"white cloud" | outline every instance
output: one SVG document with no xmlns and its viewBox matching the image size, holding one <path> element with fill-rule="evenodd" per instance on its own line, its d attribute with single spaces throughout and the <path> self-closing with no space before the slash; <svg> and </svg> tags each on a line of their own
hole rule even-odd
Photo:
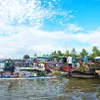
<svg viewBox="0 0 100 100">
<path fill-rule="evenodd" d="M 83 34 L 85 33 L 76 34 L 75 36 L 80 42 L 87 43 L 92 46 L 95 46 L 100 47 L 100 29 L 98 28 L 97 30 L 91 31 L 90 31 L 86 34 L 87 33 Z"/>
<path fill-rule="evenodd" d="M 82 31 L 85 30 L 83 28 L 77 25 L 73 24 L 67 24 L 66 26 L 66 30 L 70 32 L 70 33 Z"/>
<path fill-rule="evenodd" d="M 20 55 L 20 51 L 22 55 L 28 52 L 29 53 L 30 51 L 30 54 L 34 54 L 34 50 L 37 53 L 41 53 L 45 52 L 43 53 L 54 51 L 54 49 L 56 49 L 59 47 L 56 47 L 56 43 L 57 45 L 56 40 L 57 40 L 62 37 L 59 37 L 60 36 L 62 36 L 62 32 L 61 34 L 59 33 L 59 36 L 58 35 L 57 37 L 57 32 L 53 32 L 52 34 L 49 32 L 45 32 L 40 30 L 33 27 L 28 27 L 22 26 L 24 27 L 16 27 L 17 34 L 14 34 L 6 36 L 0 36 L 0 46 L 1 46 L 0 48 L 1 54 L 9 56 L 14 55 L 12 56 L 16 56 L 18 52 Z M 23 53 L 21 52 L 22 50 L 23 52 Z M 13 27 L 12 28 L 13 30 Z"/>
<path fill-rule="evenodd" d="M 37 0 L 28 0 L 26 4 L 26 1 L 25 0 L 19 1 L 21 0 L 12 0 L 14 1 L 10 0 L 5 0 L 7 1 L 1 0 L 0 11 L 0 15 L 1 19 L 5 20 L 6 23 L 11 24 L 16 23 L 20 24 L 24 22 L 26 20 L 28 20 L 30 23 L 31 24 L 34 26 L 39 26 L 43 23 L 40 23 L 45 15 L 49 16 L 47 15 L 49 14 L 47 10 L 41 8 L 43 7 L 40 6 L 41 2 Z"/>
<path fill-rule="evenodd" d="M 23 26 L 19 27 L 21 26 L 16 26 L 16 29 L 13 25 L 11 28 L 11 30 L 7 29 L 10 31 L 13 30 L 18 33 L 14 34 L 11 34 L 7 36 L 0 36 L 0 49 L 1 55 L 7 56 L 10 57 L 10 56 L 15 57 L 22 57 L 23 55 L 28 53 L 29 54 L 32 56 L 35 53 L 41 54 L 45 53 L 49 53 L 55 50 L 60 50 L 64 52 L 66 49 L 66 47 L 62 47 L 59 43 L 62 43 L 66 41 L 66 40 L 70 43 L 72 41 L 73 43 L 76 39 L 77 40 L 81 43 L 87 43 L 91 46 L 88 48 L 89 47 L 84 47 L 84 46 L 82 47 L 82 46 L 82 44 L 80 48 L 76 48 L 77 51 L 81 51 L 82 48 L 84 48 L 85 48 L 90 51 L 90 49 L 89 48 L 93 46 L 95 45 L 96 46 L 100 46 L 99 41 L 100 43 L 99 37 L 100 39 L 100 31 L 99 29 L 91 32 L 90 34 L 79 33 L 77 34 L 67 34 L 68 32 L 61 31 L 49 32 L 43 31 L 39 29 L 33 27 Z M 74 48 L 70 46 L 71 45 L 69 43 L 69 47 L 68 49 Z"/>
<path fill-rule="evenodd" d="M 11 30 L 8 29 L 8 27 L 6 27 L 6 32 L 7 30 L 12 32 L 13 29 L 15 33 L 16 31 L 16 34 L 11 34 L 7 36 L 0 36 L 0 47 L 1 45 L 0 50 L 1 54 L 5 56 L 9 56 L 9 57 L 13 55 L 14 56 L 23 55 L 27 53 L 30 53 L 28 54 L 33 55 L 35 53 L 41 54 L 45 53 L 49 53 L 55 50 L 60 50 L 64 52 L 65 49 L 60 46 L 59 43 L 60 41 L 60 43 L 66 40 L 66 38 L 69 42 L 71 36 L 74 40 L 73 35 L 69 34 L 66 34 L 66 33 L 62 31 L 48 32 L 40 30 L 40 29 L 28 26 L 15 26 L 17 27 L 12 26 L 11 28 L 10 26 Z"/>
<path fill-rule="evenodd" d="M 2 56 L 9 57 L 20 57 L 24 54 L 26 53 L 33 54 L 33 52 L 34 50 L 40 52 L 49 52 L 53 50 L 58 48 L 57 45 L 56 40 L 63 38 L 63 35 L 67 35 L 63 33 L 65 32 L 46 32 L 39 29 L 43 24 L 44 19 L 49 19 L 52 21 L 56 19 L 56 21 L 60 23 L 61 22 L 63 23 L 63 21 L 62 19 L 66 17 L 67 20 L 67 18 L 69 19 L 71 18 L 70 11 L 61 11 L 60 9 L 56 9 L 57 6 L 59 2 L 59 0 L 54 0 L 48 1 L 50 0 L 44 0 L 45 3 L 42 6 L 42 2 L 41 4 L 40 0 L 0 0 L 0 52 Z M 57 21 L 56 16 L 60 16 L 62 17 L 58 20 Z M 60 20 L 60 22 L 58 21 Z"/>
<path fill-rule="evenodd" d="M 1 55 L 3 55 L 9 57 L 22 57 L 23 55 L 28 53 L 28 54 L 32 56 L 35 53 L 41 54 L 45 53 L 49 53 L 55 50 L 60 50 L 64 52 L 66 49 L 66 47 L 64 47 L 59 43 L 62 43 L 66 41 L 66 40 L 70 43 L 72 41 L 73 43 L 76 39 L 77 40 L 81 43 L 87 43 L 91 46 L 88 48 L 89 47 L 84 47 L 84 46 L 82 47 L 82 46 L 82 44 L 80 48 L 76 48 L 77 51 L 81 51 L 82 48 L 84 48 L 85 48 L 90 51 L 92 50 L 88 49 L 93 46 L 93 45 L 98 46 L 100 47 L 100 43 L 99 45 L 100 39 L 99 41 L 100 35 L 100 31 L 99 29 L 95 31 L 92 31 L 91 34 L 86 34 L 82 33 L 76 34 L 67 34 L 68 32 L 61 31 L 49 32 L 43 31 L 39 29 L 33 27 L 23 26 L 19 27 L 21 26 L 16 26 L 16 29 L 15 27 L 11 27 L 12 30 L 15 30 L 16 34 L 12 34 L 7 36 L 0 36 L 0 49 Z M 69 43 L 69 47 L 68 49 L 74 48 L 70 46 L 71 45 Z"/>
<path fill-rule="evenodd" d="M 59 11 L 61 10 L 55 10 L 54 5 L 53 5 L 55 1 L 56 6 L 58 1 L 59 0 L 51 0 L 53 1 L 48 3 L 49 0 L 45 1 L 45 2 L 48 6 L 47 8 L 43 7 L 46 5 L 41 6 L 41 4 L 40 0 L 9 0 L 3 1 L 5 0 L 0 0 L 0 56 L 3 57 L 22 57 L 23 55 L 28 53 L 28 54 L 32 56 L 34 53 L 38 53 L 42 54 L 45 53 L 49 53 L 55 50 L 60 50 L 64 52 L 66 49 L 67 48 L 62 45 L 66 40 L 70 43 L 71 41 L 74 43 L 73 41 L 77 40 L 81 43 L 87 43 L 91 46 L 95 45 L 96 46 L 100 47 L 100 31 L 99 27 L 98 29 L 84 34 L 83 32 L 84 30 L 83 28 L 77 25 L 71 24 L 67 24 L 67 29 L 64 31 L 56 31 L 52 32 L 46 31 L 41 30 L 40 28 L 43 24 L 44 18 L 49 19 L 53 21 L 55 20 L 63 26 L 65 26 L 64 20 L 62 20 L 66 17 L 67 21 L 68 20 L 74 16 L 69 14 L 73 11 L 61 12 Z M 59 20 L 56 20 L 56 15 L 57 16 L 64 16 L 64 18 L 61 17 Z M 73 34 L 73 32 L 79 33 L 77 34 Z M 74 48 L 70 46 L 69 46 L 69 48 Z M 80 49 L 82 46 L 81 44 L 81 46 Z"/>
<path fill-rule="evenodd" d="M 60 9 L 56 10 L 58 9 L 55 10 L 55 3 L 57 6 L 57 2 L 59 1 L 55 0 L 56 1 L 51 0 L 49 3 L 49 1 L 45 1 L 45 3 L 46 4 L 42 5 L 40 0 L 9 0 L 3 1 L 5 0 L 0 0 L 0 18 L 4 21 L 9 24 L 21 24 L 26 23 L 33 26 L 37 27 L 41 27 L 43 24 L 44 18 L 50 19 L 54 19 L 56 15 L 57 16 L 63 16 L 63 17 L 65 16 L 67 18 L 71 18 L 67 15 L 69 15 L 70 11 L 64 12 L 65 11 L 60 11 Z"/>
</svg>

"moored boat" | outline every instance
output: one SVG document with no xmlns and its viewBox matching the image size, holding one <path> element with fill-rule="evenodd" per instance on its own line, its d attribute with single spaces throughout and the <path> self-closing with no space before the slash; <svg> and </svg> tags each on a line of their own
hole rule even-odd
<svg viewBox="0 0 100 100">
<path fill-rule="evenodd" d="M 96 78 L 97 74 L 96 73 L 88 72 L 84 72 L 76 71 L 72 71 L 71 73 L 71 77 L 78 78 L 86 78 L 84 79 Z"/>
<path fill-rule="evenodd" d="M 8 76 L 4 77 L 0 77 L 0 80 L 19 80 L 32 79 L 43 79 L 41 78 L 45 79 L 48 78 L 46 79 L 53 78 L 57 78 L 57 76 L 31 76 L 21 77 L 17 77 Z"/>
</svg>

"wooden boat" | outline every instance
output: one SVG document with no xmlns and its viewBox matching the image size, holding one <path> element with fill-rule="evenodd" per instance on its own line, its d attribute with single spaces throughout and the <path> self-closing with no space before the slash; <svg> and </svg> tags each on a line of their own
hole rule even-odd
<svg viewBox="0 0 100 100">
<path fill-rule="evenodd" d="M 71 73 L 71 77 L 78 78 L 82 78 L 86 79 L 95 78 L 96 77 L 96 73 L 88 72 L 84 72 L 76 71 L 72 71 Z"/>
<path fill-rule="evenodd" d="M 41 67 L 42 68 L 36 67 L 19 67 L 15 69 L 15 73 L 11 76 L 9 70 L 8 72 L 2 72 L 1 77 L 0 75 L 0 80 L 19 80 L 23 79 L 21 80 L 25 79 L 29 79 L 42 78 L 56 78 L 60 76 L 64 76 L 68 74 L 65 72 L 60 71 L 56 71 L 49 69 L 45 69 Z M 4 75 L 2 74 L 4 73 Z"/>
<path fill-rule="evenodd" d="M 46 79 L 44 78 L 57 78 L 57 76 L 50 75 L 45 73 L 45 70 L 42 68 L 31 68 L 27 67 L 23 67 L 21 68 L 17 68 L 17 69 L 13 74 L 13 75 L 10 74 L 12 73 L 8 71 L 2 72 L 1 72 L 0 76 L 0 80 L 19 80 L 23 79 L 21 80 L 28 79 L 33 79 L 40 78 L 38 79 L 42 78 Z"/>
<path fill-rule="evenodd" d="M 34 77 L 30 76 L 32 77 L 29 76 L 27 77 L 23 77 L 11 78 L 13 77 L 5 78 L 0 78 L 0 80 L 19 80 L 32 79 L 46 79 L 53 78 L 57 78 L 57 76 L 51 76 L 53 77 L 49 76 L 32 76 Z"/>
<path fill-rule="evenodd" d="M 34 76 L 46 76 L 45 69 L 45 68 L 40 67 L 42 68 L 36 67 L 23 67 L 19 68 L 16 68 L 15 72 L 18 72 L 19 74 L 22 73 Z"/>
<path fill-rule="evenodd" d="M 16 69 L 16 70 L 25 71 L 31 71 L 35 70 L 44 71 L 46 69 L 43 67 L 38 68 L 40 67 L 19 67 L 17 68 Z"/>
</svg>

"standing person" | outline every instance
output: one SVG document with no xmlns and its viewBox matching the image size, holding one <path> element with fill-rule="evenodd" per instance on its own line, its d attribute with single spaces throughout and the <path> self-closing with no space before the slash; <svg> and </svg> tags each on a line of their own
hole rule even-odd
<svg viewBox="0 0 100 100">
<path fill-rule="evenodd" d="M 56 65 L 57 61 L 57 58 L 54 58 L 54 62 Z"/>
<path fill-rule="evenodd" d="M 75 65 L 76 61 L 75 57 L 72 57 L 72 67 L 75 68 Z"/>
<path fill-rule="evenodd" d="M 53 62 L 55 67 L 57 64 L 57 58 L 54 58 Z"/>
<path fill-rule="evenodd" d="M 68 71 L 68 76 L 70 77 L 71 76 L 72 64 L 72 58 L 70 54 L 67 58 L 68 69 L 67 67 Z"/>
<path fill-rule="evenodd" d="M 84 63 L 88 63 L 88 56 L 86 54 L 84 57 Z"/>
<path fill-rule="evenodd" d="M 26 67 L 29 67 L 29 61 L 27 60 L 25 61 Z"/>
<path fill-rule="evenodd" d="M 12 76 L 15 70 L 15 68 L 13 64 L 10 64 L 9 69 L 9 70 L 11 73 Z"/>
<path fill-rule="evenodd" d="M 67 59 L 68 66 L 71 68 L 72 68 L 72 58 L 70 54 Z"/>
<path fill-rule="evenodd" d="M 76 68 L 79 68 L 80 66 L 80 62 L 78 60 L 76 63 Z"/>
<path fill-rule="evenodd" d="M 8 70 L 10 66 L 11 62 L 9 59 L 7 61 L 6 59 L 4 70 Z"/>
<path fill-rule="evenodd" d="M 38 63 L 37 59 L 34 59 L 33 62 L 33 67 L 37 67 Z"/>
</svg>

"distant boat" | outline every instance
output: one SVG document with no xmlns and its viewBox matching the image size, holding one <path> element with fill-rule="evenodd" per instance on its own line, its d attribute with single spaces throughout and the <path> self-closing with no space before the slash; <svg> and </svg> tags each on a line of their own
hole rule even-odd
<svg viewBox="0 0 100 100">
<path fill-rule="evenodd" d="M 30 76 L 26 77 L 20 77 L 16 78 L 12 77 L 0 77 L 0 80 L 19 80 L 32 79 L 40 79 L 44 78 L 42 79 L 47 78 L 47 79 L 50 78 L 57 78 L 57 76 Z"/>
<path fill-rule="evenodd" d="M 71 77 L 78 78 L 82 78 L 87 79 L 96 78 L 96 76 L 99 76 L 95 73 L 87 72 L 73 71 L 71 73 Z"/>
<path fill-rule="evenodd" d="M 46 69 L 43 67 L 38 68 L 40 67 L 16 67 L 16 71 L 17 70 L 23 71 L 21 70 L 26 71 L 34 71 L 35 70 L 44 71 Z"/>
<path fill-rule="evenodd" d="M 97 60 L 100 60 L 100 56 L 98 56 L 93 59 Z"/>
</svg>

